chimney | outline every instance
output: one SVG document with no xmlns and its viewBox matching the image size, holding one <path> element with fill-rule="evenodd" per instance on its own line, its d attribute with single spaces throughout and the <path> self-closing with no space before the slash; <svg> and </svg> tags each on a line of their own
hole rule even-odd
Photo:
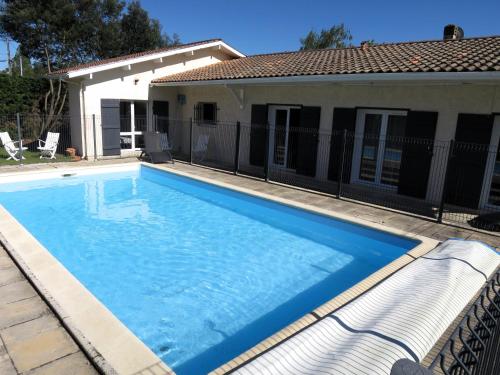
<svg viewBox="0 0 500 375">
<path fill-rule="evenodd" d="M 464 37 L 464 33 L 462 28 L 458 26 L 453 24 L 449 24 L 444 27 L 443 38 L 445 40 L 456 40 L 461 39 Z"/>
</svg>

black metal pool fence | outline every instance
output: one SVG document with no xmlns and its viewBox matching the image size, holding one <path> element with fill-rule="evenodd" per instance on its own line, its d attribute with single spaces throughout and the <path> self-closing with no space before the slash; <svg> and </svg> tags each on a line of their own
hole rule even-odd
<svg viewBox="0 0 500 375">
<path fill-rule="evenodd" d="M 339 198 L 369 203 L 429 218 L 439 222 L 458 224 L 494 232 L 500 231 L 500 156 L 498 145 L 480 144 L 400 136 L 384 137 L 367 133 L 361 135 L 346 131 L 323 132 L 318 130 L 297 127 L 285 128 L 272 128 L 267 124 L 215 121 L 208 123 L 186 120 L 157 118 L 156 121 L 167 122 L 172 141 L 174 158 L 195 164 L 225 170 L 241 175 L 247 175 L 274 182 L 329 194 Z"/>
<path fill-rule="evenodd" d="M 456 375 L 487 375 L 500 374 L 500 267 L 487 282 L 477 298 L 467 310 L 463 318 L 458 324 L 451 335 L 430 365 L 429 369 L 435 374 Z"/>
<path fill-rule="evenodd" d="M 122 116 L 114 128 L 101 130 L 101 116 L 84 117 L 25 115 L 0 116 L 0 133 L 7 133 L 15 149 L 22 142 L 22 152 L 28 151 L 32 163 L 37 161 L 39 139 L 45 141 L 48 132 L 59 133 L 56 161 L 62 160 L 67 148 L 80 144 L 79 155 L 91 159 L 102 158 L 104 131 L 111 132 L 117 139 L 112 139 L 123 155 L 139 155 L 144 144 L 143 134 L 147 131 L 167 132 L 173 158 L 190 163 L 225 170 L 236 174 L 256 177 L 268 181 L 325 193 L 339 198 L 376 205 L 425 217 L 438 222 L 457 224 L 493 232 L 500 232 L 500 154 L 498 145 L 470 143 L 411 137 L 401 135 L 380 137 L 378 132 L 366 131 L 362 134 L 346 131 L 325 132 L 315 129 L 300 127 L 272 127 L 268 124 L 257 124 L 221 120 L 201 121 L 154 116 Z M 0 154 L 0 166 L 14 163 L 2 142 Z"/>
</svg>

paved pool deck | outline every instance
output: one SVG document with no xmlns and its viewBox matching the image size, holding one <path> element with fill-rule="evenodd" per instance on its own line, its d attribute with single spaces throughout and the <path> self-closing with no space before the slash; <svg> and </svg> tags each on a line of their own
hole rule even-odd
<svg viewBox="0 0 500 375">
<path fill-rule="evenodd" d="M 97 372 L 46 304 L 26 279 L 7 253 L 4 248 L 0 246 L 0 375 L 7 375 L 51 375 L 60 374 L 83 375 L 95 375 Z"/>
<path fill-rule="evenodd" d="M 92 367 L 84 355 L 51 311 L 12 261 L 4 249 L 0 247 L 0 374 L 97 374 L 96 370 Z M 183 163 L 177 162 L 173 164 L 163 165 L 162 168 L 170 169 L 261 193 L 310 205 L 339 214 L 343 214 L 392 228 L 441 241 L 451 237 L 478 240 L 500 249 L 500 236 L 450 226 L 411 216 L 397 212 L 339 199 L 316 193 L 254 179 Z M 72 167 L 86 167 L 94 165 L 107 165 L 137 162 L 134 158 L 92 162 L 62 163 L 5 167 L 0 168 L 0 174 L 18 172 L 33 172 Z"/>
</svg>

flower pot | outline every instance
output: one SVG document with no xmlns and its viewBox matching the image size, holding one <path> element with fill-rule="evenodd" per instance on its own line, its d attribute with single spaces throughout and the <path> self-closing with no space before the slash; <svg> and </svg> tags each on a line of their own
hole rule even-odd
<svg viewBox="0 0 500 375">
<path fill-rule="evenodd" d="M 76 149 L 71 147 L 66 149 L 66 154 L 70 157 L 75 157 L 76 153 Z"/>
</svg>

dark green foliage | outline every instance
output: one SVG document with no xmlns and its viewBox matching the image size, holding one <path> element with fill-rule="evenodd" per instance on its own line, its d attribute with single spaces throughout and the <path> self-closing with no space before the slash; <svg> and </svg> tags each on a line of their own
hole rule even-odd
<svg viewBox="0 0 500 375">
<path fill-rule="evenodd" d="M 343 48 L 349 46 L 352 39 L 350 32 L 343 24 L 338 25 L 334 25 L 329 29 L 322 29 L 319 33 L 313 30 L 308 33 L 305 38 L 301 38 L 300 41 L 301 45 L 300 50 L 318 49 L 333 48 Z"/>
<path fill-rule="evenodd" d="M 134 53 L 156 48 L 179 44 L 179 38 L 175 33 L 172 39 L 161 31 L 161 26 L 158 20 L 154 19 L 150 19 L 148 13 L 143 9 L 138 1 L 133 1 L 128 5 L 126 14 L 124 14 L 121 20 L 122 40 L 121 39 L 122 50 L 122 54 Z"/>
<path fill-rule="evenodd" d="M 136 52 L 167 46 L 180 42 L 176 35 L 172 38 L 162 33 L 159 21 L 151 18 L 137 0 L 127 4 L 122 0 L 4 0 L 4 9 L 0 17 L 0 29 L 21 45 L 21 52 L 35 63 L 42 63 L 49 72 L 70 65 Z"/>
<path fill-rule="evenodd" d="M 128 4 L 122 0 L 0 0 L 0 32 L 17 42 L 21 47 L 20 53 L 30 59 L 32 66 L 30 74 L 40 77 L 64 67 L 101 59 L 168 46 L 179 43 L 179 38 L 174 34 L 173 39 L 162 33 L 159 21 L 151 18 L 138 1 L 133 1 Z M 42 104 L 42 113 L 50 118 L 57 118 L 65 108 L 68 88 L 61 81 L 49 80 L 45 92 L 31 91 L 25 95 L 37 93 Z"/>
<path fill-rule="evenodd" d="M 0 115 L 11 115 L 18 112 L 23 113 L 30 113 L 38 110 L 40 97 L 44 95 L 47 90 L 47 81 L 43 79 L 26 78 L 17 76 L 10 76 L 6 74 L 0 74 Z"/>
</svg>

